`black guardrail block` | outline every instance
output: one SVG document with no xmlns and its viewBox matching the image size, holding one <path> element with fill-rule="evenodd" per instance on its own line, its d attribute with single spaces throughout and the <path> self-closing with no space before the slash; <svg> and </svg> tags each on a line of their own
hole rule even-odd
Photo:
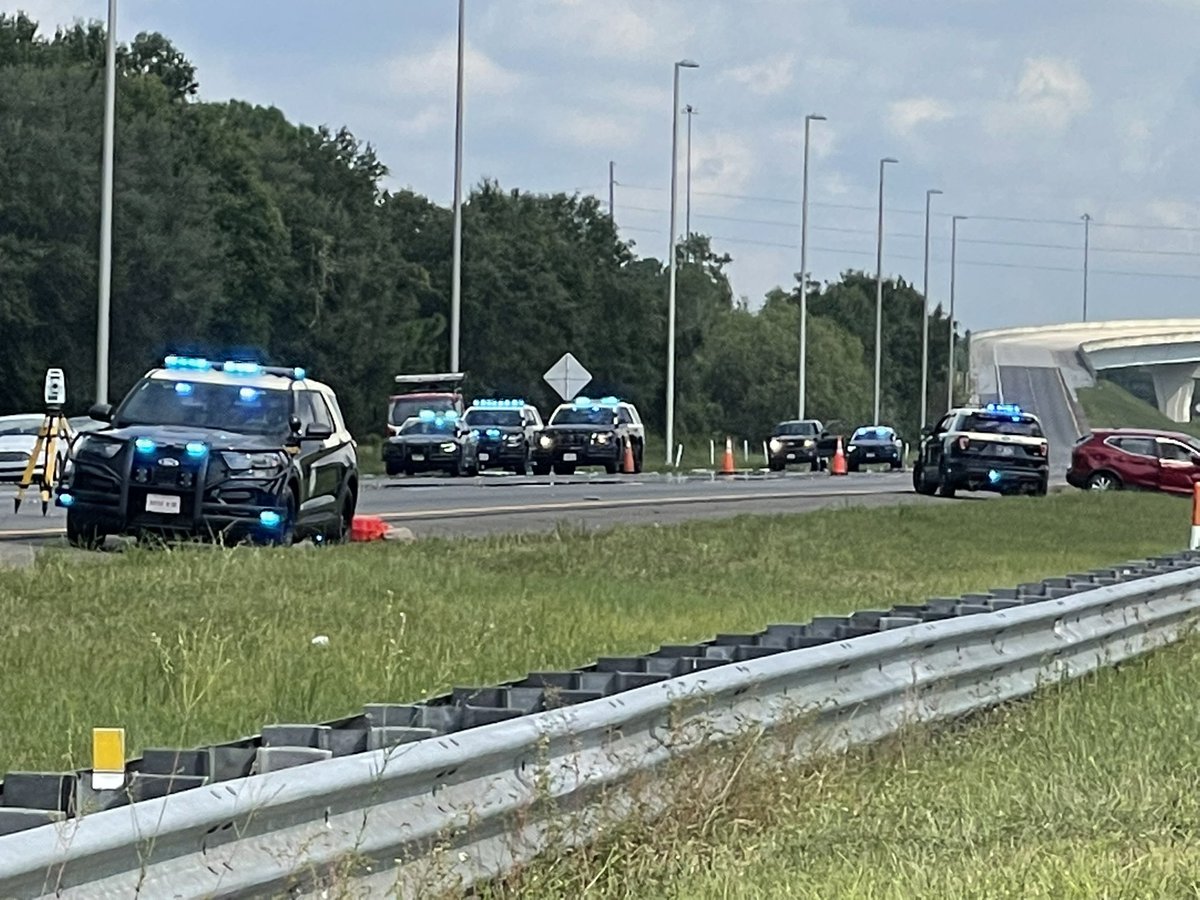
<svg viewBox="0 0 1200 900">
<path fill-rule="evenodd" d="M 261 734 L 262 748 L 285 747 L 296 747 L 329 750 L 329 730 L 327 726 L 300 724 L 271 724 L 263 727 Z"/>
<path fill-rule="evenodd" d="M 203 749 L 187 749 L 149 748 L 143 752 L 140 771 L 147 774 L 166 775 L 182 775 L 206 777 L 209 775 L 209 753 Z"/>
<path fill-rule="evenodd" d="M 333 758 L 330 750 L 305 747 L 260 747 L 257 753 L 255 764 L 255 773 L 262 774 Z"/>
<path fill-rule="evenodd" d="M 23 808 L 57 811 L 67 813 L 71 812 L 75 784 L 77 776 L 72 773 L 9 772 L 4 779 L 2 796 L 4 807 Z"/>
<path fill-rule="evenodd" d="M 230 780 L 244 777 L 250 774 L 255 760 L 259 743 L 258 739 L 249 739 L 208 746 L 208 771 L 210 779 L 215 782 Z"/>
<path fill-rule="evenodd" d="M 52 823 L 61 821 L 65 819 L 65 813 L 58 811 L 35 809 L 28 809 L 13 807 L 0 807 L 0 836 L 6 835 Z"/>
<path fill-rule="evenodd" d="M 438 736 L 434 729 L 398 726 L 385 726 L 383 727 L 372 727 L 368 734 L 367 750 L 376 750 L 397 745 L 410 743 Z"/>
</svg>

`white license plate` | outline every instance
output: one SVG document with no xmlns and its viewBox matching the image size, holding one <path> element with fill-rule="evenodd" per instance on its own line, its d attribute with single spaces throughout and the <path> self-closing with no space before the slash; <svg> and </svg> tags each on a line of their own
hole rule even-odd
<svg viewBox="0 0 1200 900">
<path fill-rule="evenodd" d="M 145 510 L 150 513 L 176 515 L 180 513 L 181 509 L 181 499 L 179 496 L 152 494 L 148 494 L 146 500 Z"/>
<path fill-rule="evenodd" d="M 415 454 L 415 453 L 410 456 L 413 461 L 425 461 L 425 454 Z"/>
<path fill-rule="evenodd" d="M 875 458 L 875 453 L 870 451 L 866 451 L 864 455 L 866 459 L 871 459 Z"/>
<path fill-rule="evenodd" d="M 789 460 L 794 460 L 795 458 L 795 454 L 793 453 L 788 453 L 786 457 Z"/>
<path fill-rule="evenodd" d="M 478 459 L 482 461 L 488 461 L 490 458 L 490 454 L 486 453 L 478 453 Z"/>
<path fill-rule="evenodd" d="M 568 462 L 577 461 L 577 455 L 572 452 L 568 452 L 563 454 L 563 461 Z"/>
</svg>

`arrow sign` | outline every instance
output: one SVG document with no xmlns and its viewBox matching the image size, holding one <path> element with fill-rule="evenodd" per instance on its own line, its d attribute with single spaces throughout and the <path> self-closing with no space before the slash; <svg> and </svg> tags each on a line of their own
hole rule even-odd
<svg viewBox="0 0 1200 900">
<path fill-rule="evenodd" d="M 568 351 L 543 375 L 544 379 L 559 395 L 565 401 L 571 401 L 591 380 L 593 375 Z"/>
</svg>

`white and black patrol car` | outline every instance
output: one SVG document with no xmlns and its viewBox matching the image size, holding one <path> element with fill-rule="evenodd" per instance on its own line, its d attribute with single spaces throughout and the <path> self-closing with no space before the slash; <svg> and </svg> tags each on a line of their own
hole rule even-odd
<svg viewBox="0 0 1200 900">
<path fill-rule="evenodd" d="M 383 455 L 388 475 L 403 474 L 411 476 L 418 473 L 436 471 L 451 476 L 472 476 L 478 474 L 477 441 L 458 413 L 453 410 L 423 409 L 400 424 L 398 432 L 385 441 Z"/>
<path fill-rule="evenodd" d="M 214 361 L 195 357 L 167 356 L 162 367 L 148 371 L 116 408 L 98 403 L 89 413 L 104 426 L 79 437 L 72 445 L 63 479 L 56 489 L 56 504 L 67 511 L 67 537 L 73 545 L 94 546 L 108 534 L 156 534 L 221 539 L 242 539 L 287 544 L 302 536 L 336 540 L 348 538 L 359 492 L 356 445 L 348 431 L 333 391 L 326 385 L 307 378 L 304 369 L 268 366 L 242 360 Z"/>
<path fill-rule="evenodd" d="M 504 469 L 520 475 L 528 474 L 532 464 L 532 453 L 544 424 L 537 408 L 522 399 L 501 399 L 479 398 L 465 412 L 464 423 L 476 441 L 478 469 Z"/>
<path fill-rule="evenodd" d="M 608 474 L 615 474 L 621 469 L 625 447 L 631 447 L 634 472 L 642 471 L 645 439 L 645 427 L 635 406 L 616 397 L 609 396 L 598 399 L 581 397 L 557 407 L 551 415 L 549 422 L 539 435 L 532 462 L 535 474 L 545 474 L 553 469 L 556 474 L 572 475 L 577 467 L 602 465 Z"/>
<path fill-rule="evenodd" d="M 990 404 L 983 407 L 968 407 L 953 409 L 925 431 L 913 471 L 913 486 L 918 493 L 953 497 L 958 490 L 1045 495 L 1048 489 L 1048 470 L 1049 446 L 1038 417 L 1013 404 Z"/>
</svg>

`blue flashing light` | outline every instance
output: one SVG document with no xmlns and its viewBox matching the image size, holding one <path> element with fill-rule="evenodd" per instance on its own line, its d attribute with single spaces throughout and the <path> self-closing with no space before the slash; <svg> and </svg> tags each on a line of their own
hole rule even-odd
<svg viewBox="0 0 1200 900">
<path fill-rule="evenodd" d="M 574 404 L 577 407 L 587 407 L 592 405 L 592 401 L 590 398 L 583 396 L 575 397 Z"/>
<path fill-rule="evenodd" d="M 452 422 L 457 421 L 458 417 L 459 417 L 457 411 L 453 410 L 449 410 L 444 413 L 444 417 L 447 421 Z"/>
<path fill-rule="evenodd" d="M 474 440 L 479 440 L 481 436 L 481 433 L 479 429 L 472 429 L 470 433 L 470 437 Z"/>
<path fill-rule="evenodd" d="M 202 458 L 207 452 L 207 446 L 201 442 L 192 441 L 186 444 L 185 449 L 188 456 L 192 458 Z"/>
<path fill-rule="evenodd" d="M 992 485 L 998 484 L 1002 477 L 1000 472 L 994 469 L 990 469 L 988 473 L 988 477 L 989 481 Z"/>
<path fill-rule="evenodd" d="M 155 442 L 151 438 L 141 437 L 135 440 L 135 448 L 140 453 L 149 453 L 153 452 L 156 446 Z"/>
<path fill-rule="evenodd" d="M 293 370 L 293 377 L 297 380 L 304 380 L 306 377 L 306 370 L 301 367 L 295 367 Z"/>
<path fill-rule="evenodd" d="M 255 375 L 261 373 L 261 367 L 258 363 L 246 361 L 226 361 L 223 365 L 223 370 L 229 374 Z"/>
<path fill-rule="evenodd" d="M 62 493 L 59 497 L 59 505 L 68 508 L 72 506 L 74 502 L 74 498 L 72 494 L 68 493 Z"/>
<path fill-rule="evenodd" d="M 478 398 L 474 400 L 472 405 L 481 408 L 506 409 L 515 408 L 519 409 L 526 405 L 524 399 L 502 399 Z"/>
<path fill-rule="evenodd" d="M 282 516 L 278 512 L 271 510 L 264 510 L 259 513 L 259 521 L 261 525 L 267 528 L 278 528 L 282 523 Z"/>
<path fill-rule="evenodd" d="M 239 398 L 242 402 L 251 403 L 258 399 L 259 395 L 259 391 L 250 387 L 241 387 L 239 390 Z"/>
<path fill-rule="evenodd" d="M 421 409 L 418 415 L 420 420 L 425 422 L 432 421 L 436 418 L 435 413 L 429 409 Z"/>
<path fill-rule="evenodd" d="M 165 367 L 169 369 L 188 370 L 206 370 L 212 367 L 209 360 L 203 358 L 169 355 L 164 360 Z"/>
<path fill-rule="evenodd" d="M 620 403 L 619 397 L 611 396 L 606 396 L 599 401 L 600 405 L 611 406 L 615 406 Z"/>
<path fill-rule="evenodd" d="M 193 392 L 194 389 L 192 384 L 185 382 L 176 382 L 174 388 L 176 393 L 182 396 L 190 396 Z"/>
<path fill-rule="evenodd" d="M 501 435 L 500 429 L 494 428 L 487 428 L 486 433 L 487 437 L 493 439 L 498 439 Z"/>
<path fill-rule="evenodd" d="M 986 404 L 985 410 L 989 412 L 1014 416 L 1020 416 L 1022 412 L 1021 406 L 1014 404 Z"/>
</svg>

